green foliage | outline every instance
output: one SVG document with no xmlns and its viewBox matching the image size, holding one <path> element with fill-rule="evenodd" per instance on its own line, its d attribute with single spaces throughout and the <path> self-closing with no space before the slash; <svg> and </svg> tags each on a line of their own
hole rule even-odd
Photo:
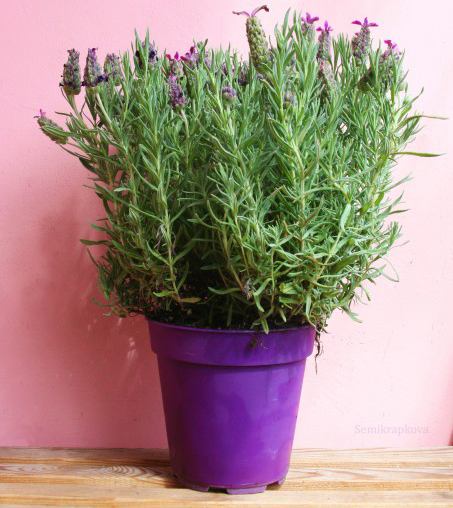
<svg viewBox="0 0 453 508">
<path fill-rule="evenodd" d="M 197 44 L 196 62 L 169 62 L 166 58 L 148 59 L 152 46 L 147 35 L 145 42 L 136 37 L 133 56 L 123 55 L 116 79 L 100 81 L 96 87 L 87 88 L 82 109 L 77 108 L 74 96 L 67 96 L 71 109 L 66 125 L 68 139 L 63 148 L 74 154 L 93 175 L 93 189 L 105 207 L 105 217 L 94 226 L 101 239 L 83 243 L 103 245 L 104 252 L 95 260 L 105 297 L 117 314 L 140 313 L 159 319 L 200 326 L 223 327 L 273 327 L 309 323 L 322 330 L 333 311 L 339 308 L 354 317 L 349 306 L 384 271 L 383 259 L 400 235 L 400 225 L 392 220 L 402 197 L 392 198 L 394 188 L 405 181 L 392 182 L 392 167 L 418 129 L 422 115 L 412 113 L 413 101 L 406 93 L 402 54 L 383 59 L 381 49 L 370 50 L 368 58 L 355 59 L 349 39 L 341 35 L 334 39 L 330 60 L 318 62 L 316 38 L 304 32 L 299 16 L 295 14 L 275 30 L 275 46 L 270 50 L 268 64 L 260 62 L 260 73 L 231 50 L 208 50 L 204 44 Z M 178 65 L 180 71 L 171 86 L 180 86 L 185 99 L 175 108 L 169 100 L 169 77 Z"/>
</svg>

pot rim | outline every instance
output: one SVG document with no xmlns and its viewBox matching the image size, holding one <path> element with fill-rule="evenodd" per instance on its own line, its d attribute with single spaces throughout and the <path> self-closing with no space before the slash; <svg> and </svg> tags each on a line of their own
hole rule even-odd
<svg viewBox="0 0 453 508">
<path fill-rule="evenodd" d="M 314 329 L 315 327 L 309 324 L 291 327 L 270 329 L 267 334 L 264 330 L 248 329 L 224 328 L 212 328 L 196 327 L 188 325 L 179 325 L 156 320 L 145 316 L 146 320 L 161 326 L 173 329 L 177 329 L 196 332 L 204 332 L 224 334 L 255 334 L 257 335 L 262 334 L 267 335 L 273 333 L 281 333 L 292 332 L 306 328 L 310 328 Z"/>
</svg>

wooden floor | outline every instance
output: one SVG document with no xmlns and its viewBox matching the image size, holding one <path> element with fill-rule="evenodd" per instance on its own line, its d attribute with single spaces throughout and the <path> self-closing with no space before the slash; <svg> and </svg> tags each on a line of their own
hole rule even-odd
<svg viewBox="0 0 453 508">
<path fill-rule="evenodd" d="M 453 507 L 453 448 L 412 449 L 324 450 L 316 449 L 298 450 L 294 452 L 290 471 L 284 486 L 272 486 L 263 494 L 231 496 L 224 493 L 202 493 L 180 488 L 171 477 L 167 453 L 161 450 L 91 449 L 52 449 L 0 448 L 0 505 L 15 506 L 31 505 L 38 506 L 119 506 L 180 507 L 184 508 L 233 506 L 253 507 L 354 507 L 358 506 L 395 507 Z"/>
</svg>

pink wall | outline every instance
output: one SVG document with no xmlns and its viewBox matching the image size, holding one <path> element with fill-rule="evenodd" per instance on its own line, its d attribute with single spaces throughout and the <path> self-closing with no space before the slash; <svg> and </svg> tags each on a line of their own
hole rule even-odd
<svg viewBox="0 0 453 508">
<path fill-rule="evenodd" d="M 0 32 L 2 78 L 0 82 L 1 122 L 0 287 L 1 315 L 0 366 L 0 445 L 49 446 L 163 447 L 166 443 L 156 366 L 142 319 L 110 320 L 89 300 L 96 295 L 95 271 L 78 239 L 94 235 L 88 224 L 101 215 L 95 196 L 81 185 L 87 182 L 87 173 L 77 162 L 57 149 L 39 132 L 32 117 L 41 106 L 48 113 L 65 107 L 57 85 L 67 48 L 99 47 L 100 53 L 128 48 L 135 27 L 142 33 L 148 25 L 161 49 L 185 50 L 194 38 L 209 38 L 212 45 L 229 43 L 245 50 L 244 19 L 229 14 L 232 9 L 254 8 L 254 2 L 194 0 L 70 1 L 55 0 L 17 1 L 3 4 Z M 373 303 L 359 308 L 364 324 L 358 325 L 339 313 L 332 320 L 324 340 L 325 354 L 319 359 L 317 376 L 312 358 L 309 362 L 295 446 L 338 447 L 442 445 L 449 443 L 453 419 L 453 365 L 452 333 L 453 239 L 451 222 L 453 214 L 451 154 L 439 159 L 406 158 L 397 171 L 399 177 L 411 171 L 415 178 L 407 187 L 405 201 L 411 212 L 401 218 L 409 244 L 392 252 L 391 261 L 398 269 L 401 281 L 398 285 L 384 280 L 372 291 Z M 289 6 L 307 9 L 329 20 L 336 30 L 353 31 L 350 20 L 367 16 L 381 24 L 374 35 L 397 40 L 406 50 L 413 92 L 426 85 L 419 107 L 428 113 L 452 116 L 453 45 L 446 26 L 453 13 L 450 1 L 430 1 L 428 19 L 425 2 L 413 0 L 382 2 L 367 0 L 310 0 L 305 3 L 270 0 L 271 14 L 261 16 L 268 31 Z M 453 152 L 451 122 L 429 121 L 413 149 Z"/>
</svg>

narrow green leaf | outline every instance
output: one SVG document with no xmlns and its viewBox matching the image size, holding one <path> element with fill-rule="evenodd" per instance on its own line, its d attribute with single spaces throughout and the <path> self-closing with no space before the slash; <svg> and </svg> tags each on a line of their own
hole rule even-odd
<svg viewBox="0 0 453 508">
<path fill-rule="evenodd" d="M 80 239 L 80 242 L 85 245 L 89 246 L 98 245 L 108 245 L 109 242 L 106 240 L 96 240 Z"/>
<path fill-rule="evenodd" d="M 184 297 L 186 298 L 181 298 L 180 297 L 179 302 L 184 303 L 188 303 L 193 304 L 197 303 L 201 301 L 201 298 L 197 297 Z"/>
<path fill-rule="evenodd" d="M 437 157 L 445 155 L 444 153 L 438 153 L 440 154 L 434 153 L 420 152 L 405 151 L 401 152 L 396 152 L 391 155 L 408 155 L 420 157 Z"/>
<path fill-rule="evenodd" d="M 343 212 L 340 219 L 340 229 L 344 231 L 344 227 L 349 216 L 352 208 L 350 203 L 348 203 L 343 211 Z"/>
</svg>

